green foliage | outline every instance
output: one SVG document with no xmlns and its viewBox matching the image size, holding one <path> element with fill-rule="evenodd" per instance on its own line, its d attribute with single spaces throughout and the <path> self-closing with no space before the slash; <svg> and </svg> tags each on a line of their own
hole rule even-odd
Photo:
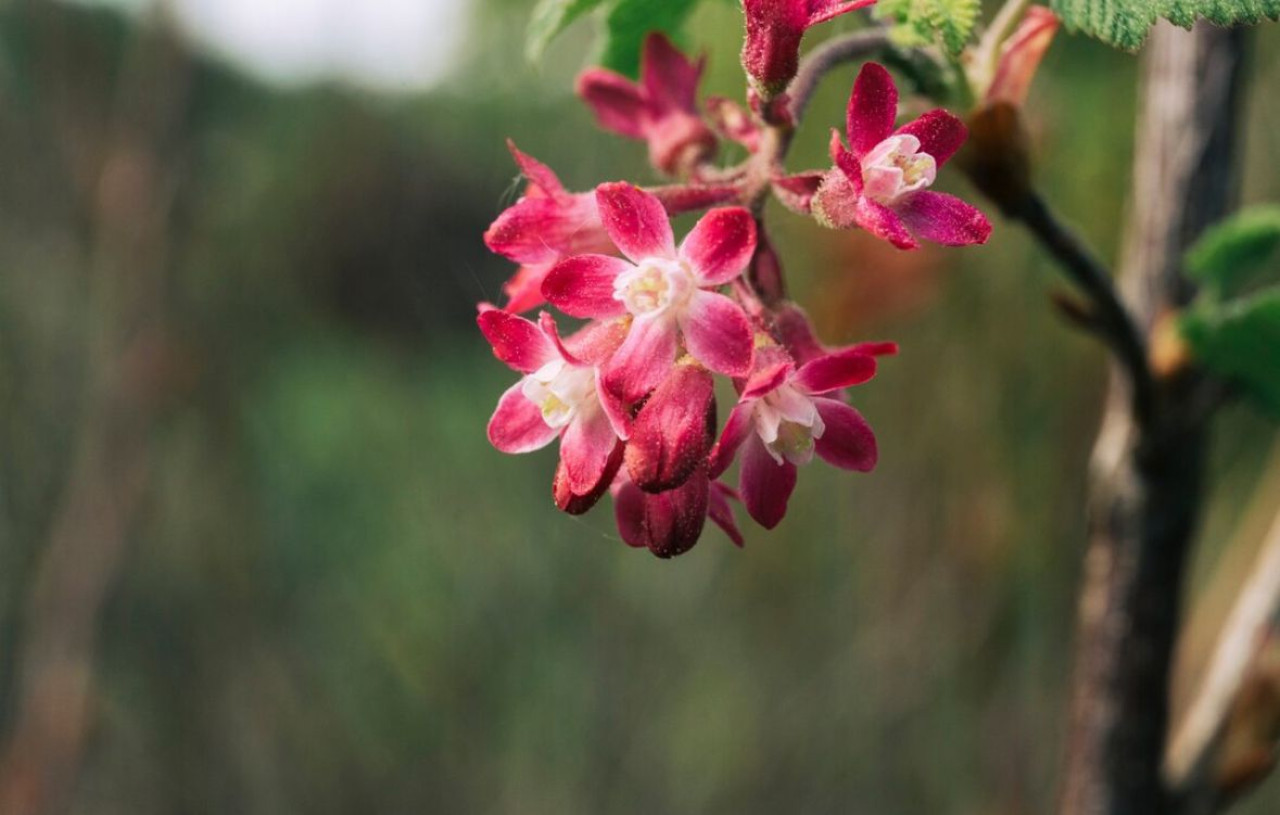
<svg viewBox="0 0 1280 815">
<path fill-rule="evenodd" d="M 882 0 L 874 7 L 877 18 L 895 22 L 892 34 L 896 41 L 903 46 L 916 47 L 937 44 L 952 55 L 958 54 L 967 43 L 975 27 L 981 8 L 981 0 Z"/>
<path fill-rule="evenodd" d="M 526 39 L 526 52 L 530 60 L 538 59 L 552 40 L 573 22 L 589 12 L 599 9 L 603 14 L 603 34 L 599 63 L 632 78 L 638 75 L 642 42 L 648 33 L 658 30 L 676 37 L 684 22 L 699 0 L 540 0 L 532 14 Z"/>
<path fill-rule="evenodd" d="M 1267 270 L 1275 271 L 1277 266 L 1266 263 L 1274 257 L 1276 248 L 1280 245 L 1280 205 L 1271 204 L 1248 208 L 1208 230 L 1189 251 L 1185 259 L 1188 274 L 1220 298 L 1233 296 Z"/>
<path fill-rule="evenodd" d="M 1272 415 L 1280 418 L 1280 287 L 1272 287 L 1252 296 L 1222 305 L 1208 298 L 1185 314 L 1182 323 L 1183 334 L 1202 363 L 1211 370 L 1238 383 Z"/>
<path fill-rule="evenodd" d="M 1188 29 L 1199 16 L 1219 25 L 1254 24 L 1266 19 L 1280 19 L 1280 0 L 1050 0 L 1050 6 L 1069 28 L 1097 38 L 1113 46 L 1127 50 L 1135 50 L 1143 44 L 1150 28 L 1159 17 Z"/>
</svg>

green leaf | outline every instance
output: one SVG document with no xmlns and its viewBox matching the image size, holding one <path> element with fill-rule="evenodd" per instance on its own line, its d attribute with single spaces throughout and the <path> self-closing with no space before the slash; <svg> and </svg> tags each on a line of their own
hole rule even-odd
<svg viewBox="0 0 1280 815">
<path fill-rule="evenodd" d="M 1206 231 L 1188 252 L 1185 259 L 1186 272 L 1220 298 L 1230 297 L 1266 271 L 1274 271 L 1279 264 L 1267 264 L 1275 255 L 1275 251 L 1280 245 L 1280 205 L 1271 204 L 1252 207 L 1241 211 Z"/>
<path fill-rule="evenodd" d="M 1183 336 L 1205 367 L 1223 377 L 1238 383 L 1270 413 L 1280 419 L 1280 287 L 1272 287 L 1249 297 L 1224 305 L 1211 301 L 1201 302 L 1185 314 L 1181 322 Z"/>
<path fill-rule="evenodd" d="M 1085 33 L 1118 48 L 1132 51 L 1140 47 L 1157 18 L 1163 18 L 1188 29 L 1199 16 L 1219 25 L 1254 24 L 1266 19 L 1280 20 L 1280 0 L 1050 0 L 1050 6 L 1069 29 Z"/>
<path fill-rule="evenodd" d="M 638 76 L 641 50 L 644 39 L 650 32 L 660 31 L 669 35 L 674 40 L 679 39 L 680 28 L 699 0 L 611 0 L 605 20 L 605 39 L 600 60 L 601 64 L 624 75 L 634 78 Z"/>
<path fill-rule="evenodd" d="M 890 34 L 897 44 L 909 47 L 917 47 L 936 43 L 952 55 L 958 55 L 967 43 L 975 27 L 981 8 L 981 0 L 882 0 L 873 8 L 876 18 L 895 22 Z"/>
<path fill-rule="evenodd" d="M 605 0 L 540 0 L 532 13 L 526 36 L 526 56 L 531 62 L 539 59 L 552 40 L 573 22 L 584 14 L 601 5 Z"/>
</svg>

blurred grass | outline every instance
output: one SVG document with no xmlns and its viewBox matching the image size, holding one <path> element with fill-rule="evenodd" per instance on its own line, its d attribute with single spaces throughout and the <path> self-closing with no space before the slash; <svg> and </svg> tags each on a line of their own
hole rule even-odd
<svg viewBox="0 0 1280 815">
<path fill-rule="evenodd" d="M 486 445 L 483 424 L 511 377 L 472 327 L 473 301 L 495 297 L 508 266 L 483 251 L 478 235 L 515 192 L 504 135 L 555 167 L 573 190 L 610 178 L 647 178 L 641 147 L 600 134 L 567 92 L 587 35 L 571 31 L 537 72 L 515 63 L 522 5 L 487 4 L 473 71 L 434 96 L 391 102 L 332 87 L 284 95 L 203 63 L 193 80 L 166 308 L 191 383 L 156 431 L 150 492 L 124 572 L 102 619 L 98 713 L 74 812 L 733 812 L 1018 813 L 1044 811 L 1053 803 L 1083 528 L 1084 471 L 1106 376 L 1101 351 L 1053 317 L 1045 296 L 1059 285 L 1052 266 L 1022 234 L 1000 222 L 988 248 L 904 255 L 776 213 L 777 235 L 796 292 L 831 342 L 890 337 L 904 346 L 855 397 L 880 438 L 882 464 L 871 476 L 807 467 L 784 525 L 771 535 L 752 528 L 740 553 L 716 530 L 674 563 L 625 548 L 615 535 L 607 502 L 582 520 L 555 513 L 550 498 L 553 451 L 510 459 Z M 114 70 L 46 76 L 38 32 L 15 11 L 0 20 L 6 48 L 0 100 L 0 262 L 0 653 L 15 653 L 24 594 L 62 489 L 82 395 L 88 259 L 58 145 L 95 137 L 86 124 L 65 135 L 53 109 L 100 92 Z M 1030 101 L 1046 192 L 1107 258 L 1115 256 L 1130 154 L 1135 59 L 1065 35 L 1052 51 Z M 1243 409 L 1230 410 L 1219 431 L 1201 574 L 1212 572 L 1274 431 Z M 1280 108 L 1267 90 L 1280 74 L 1274 29 L 1257 40 L 1244 197 L 1273 199 L 1280 188 Z M 708 3 L 695 26 L 712 56 L 707 92 L 737 96 L 736 11 Z M 793 166 L 823 164 L 824 122 L 838 122 L 848 87 L 844 76 L 824 85 Z M 104 15 L 69 14 L 56 24 L 108 44 L 130 34 Z M 12 715 L 14 665 L 0 659 L 0 726 Z M 1274 781 L 1241 812 L 1268 812 L 1280 801 Z"/>
</svg>

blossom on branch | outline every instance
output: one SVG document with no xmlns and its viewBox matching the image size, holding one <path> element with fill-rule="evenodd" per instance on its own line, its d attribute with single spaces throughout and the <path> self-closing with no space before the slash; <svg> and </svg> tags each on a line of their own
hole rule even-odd
<svg viewBox="0 0 1280 815">
<path fill-rule="evenodd" d="M 860 227 L 906 250 L 918 247 L 918 238 L 949 246 L 959 246 L 985 243 L 992 227 L 979 210 L 953 196 L 929 190 L 939 169 L 962 146 L 968 131 L 958 118 L 938 108 L 894 131 L 898 99 L 897 90 L 887 70 L 875 63 L 866 63 L 856 79 L 846 112 L 846 131 L 850 146 L 846 149 L 838 133 L 833 131 L 830 148 L 835 167 L 828 171 L 811 202 L 812 213 L 821 224 L 834 228 Z"/>
<path fill-rule="evenodd" d="M 717 139 L 698 114 L 695 92 L 706 60 L 689 61 L 662 33 L 652 33 L 646 38 L 641 58 L 641 78 L 639 84 L 608 69 L 596 67 L 585 70 L 577 79 L 577 91 L 592 110 L 600 126 L 606 130 L 648 142 L 650 161 L 654 167 L 667 174 L 674 175 L 689 169 L 714 155 Z"/>
<path fill-rule="evenodd" d="M 854 10 L 872 5 L 876 0 L 742 0 L 746 29 L 746 37 L 741 57 L 743 66 L 754 89 L 763 99 L 770 99 L 782 92 L 798 70 L 800 42 L 808 28 Z"/>
</svg>

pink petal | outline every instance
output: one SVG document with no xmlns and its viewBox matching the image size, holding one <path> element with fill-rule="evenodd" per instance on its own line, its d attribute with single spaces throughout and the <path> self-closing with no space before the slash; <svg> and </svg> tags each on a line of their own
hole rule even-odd
<svg viewBox="0 0 1280 815">
<path fill-rule="evenodd" d="M 812 26 L 832 19 L 843 14 L 874 4 L 877 0 L 809 0 L 809 13 L 808 26 Z"/>
<path fill-rule="evenodd" d="M 892 355 L 896 355 L 900 349 L 896 342 L 884 341 L 880 342 L 870 342 L 860 343 L 840 350 L 846 352 L 866 354 L 871 356 Z"/>
<path fill-rule="evenodd" d="M 858 199 L 854 214 L 858 225 L 880 238 L 887 240 L 899 249 L 915 249 L 919 246 L 908 230 L 900 211 L 892 210 L 866 197 L 862 197 Z M 916 193 L 917 197 L 922 193 Z"/>
<path fill-rule="evenodd" d="M 815 452 L 826 461 L 840 468 L 865 472 L 872 470 L 877 462 L 877 446 L 873 432 L 861 415 L 852 407 L 835 399 L 815 398 L 814 403 L 825 425 L 824 435 L 815 440 Z"/>
<path fill-rule="evenodd" d="M 804 363 L 827 352 L 817 338 L 811 323 L 803 310 L 793 304 L 787 303 L 777 310 L 774 316 L 774 332 L 796 362 Z"/>
<path fill-rule="evenodd" d="M 604 411 L 597 406 L 591 406 L 578 415 L 566 426 L 560 445 L 561 460 L 565 466 L 569 489 L 576 495 L 588 494 L 597 489 L 605 474 L 610 457 L 619 441 Z"/>
<path fill-rule="evenodd" d="M 631 264 L 621 259 L 602 255 L 579 255 L 559 261 L 548 273 L 542 285 L 542 295 L 551 303 L 570 315 L 575 317 L 602 318 L 616 317 L 626 313 L 624 304 L 614 298 L 614 280 L 621 273 L 631 268 Z"/>
<path fill-rule="evenodd" d="M 898 95 L 892 78 L 887 70 L 876 62 L 865 63 L 855 81 L 848 104 L 846 116 L 846 128 L 851 151 L 859 159 L 891 134 L 897 113 Z"/>
<path fill-rule="evenodd" d="M 709 459 L 709 474 L 716 479 L 730 467 L 739 448 L 752 432 L 754 427 L 753 416 L 754 406 L 751 400 L 737 404 L 730 413 L 728 420 L 719 440 L 711 452 Z"/>
<path fill-rule="evenodd" d="M 653 32 L 647 36 L 644 43 L 641 64 L 641 85 L 651 102 L 663 108 L 681 109 L 690 112 L 694 112 L 697 86 L 705 62 L 702 58 L 695 62 L 688 59 L 660 32 Z"/>
<path fill-rule="evenodd" d="M 609 420 L 617 437 L 625 441 L 630 438 L 632 419 L 628 404 L 604 385 L 602 369 L 597 368 L 595 378 L 597 394 L 601 406 Z"/>
<path fill-rule="evenodd" d="M 544 263 L 558 259 L 559 253 L 552 240 L 547 239 L 550 234 L 557 230 L 562 219 L 562 205 L 555 200 L 544 197 L 524 197 L 502 212 L 484 233 L 485 244 L 492 251 L 518 263 Z"/>
<path fill-rule="evenodd" d="M 757 349 L 753 371 L 742 387 L 741 399 L 752 399 L 761 397 L 781 386 L 790 376 L 795 367 L 793 360 L 782 348 L 770 346 Z"/>
<path fill-rule="evenodd" d="M 576 83 L 576 92 L 590 107 L 600 127 L 627 137 L 639 139 L 644 137 L 643 124 L 647 107 L 639 86 L 622 76 L 602 68 L 589 68 L 580 74 Z"/>
<path fill-rule="evenodd" d="M 649 187 L 644 190 L 659 199 L 669 216 L 700 210 L 735 200 L 740 196 L 738 188 L 731 186 L 695 186 L 679 184 Z"/>
<path fill-rule="evenodd" d="M 795 374 L 793 382 L 803 390 L 811 394 L 821 394 L 864 383 L 874 376 L 876 369 L 875 357 L 865 354 L 845 351 L 833 353 L 814 359 L 802 366 Z"/>
<path fill-rule="evenodd" d="M 772 94 L 783 90 L 797 70 L 800 43 L 809 15 L 804 0 L 743 0 L 746 26 L 746 36 L 741 56 L 742 63 L 754 85 Z"/>
<path fill-rule="evenodd" d="M 647 492 L 659 492 L 672 489 L 684 483 L 699 465 L 705 464 L 715 429 L 714 381 L 710 373 L 697 365 L 681 364 L 658 386 L 639 412 L 632 426 L 625 459 L 631 481 Z"/>
<path fill-rule="evenodd" d="M 702 469 L 689 478 L 680 487 L 657 494 L 644 494 L 644 520 L 643 527 L 645 543 L 653 554 L 664 559 L 686 552 L 696 544 L 706 521 L 709 499 L 709 483 L 706 472 Z"/>
<path fill-rule="evenodd" d="M 750 516 L 765 529 L 774 529 L 785 515 L 789 498 L 796 484 L 797 470 L 795 465 L 785 460 L 780 464 L 773 459 L 758 436 L 753 436 L 743 449 L 739 486 L 743 502 Z"/>
<path fill-rule="evenodd" d="M 495 357 L 521 373 L 531 373 L 559 357 L 555 348 L 535 323 L 506 311 L 483 306 L 477 317 L 477 324 L 492 347 Z"/>
<path fill-rule="evenodd" d="M 1031 6 L 1014 33 L 1003 45 L 994 77 L 984 96 L 985 103 L 1004 102 L 1017 106 L 1023 104 L 1036 70 L 1058 27 L 1058 19 L 1049 9 L 1042 6 Z"/>
<path fill-rule="evenodd" d="M 516 272 L 501 288 L 508 301 L 502 309 L 512 313 L 522 313 L 537 307 L 545 302 L 541 292 L 542 283 L 554 263 L 524 264 Z"/>
<path fill-rule="evenodd" d="M 556 323 L 549 313 L 541 312 L 539 324 L 544 333 L 555 346 L 560 357 L 577 366 L 598 365 L 608 358 L 620 346 L 626 335 L 625 322 L 620 320 L 590 322 L 565 340 L 561 338 Z"/>
<path fill-rule="evenodd" d="M 897 205 L 896 210 L 906 224 L 917 236 L 936 243 L 949 246 L 961 246 L 986 243 L 991 231 L 991 225 L 985 216 L 976 208 L 953 196 L 929 191 L 919 191 Z"/>
<path fill-rule="evenodd" d="M 651 257 L 675 258 L 675 245 L 670 223 L 665 210 L 657 198 L 626 182 L 614 182 L 598 185 L 596 193 L 601 220 L 607 233 L 624 255 L 638 263 Z"/>
<path fill-rule="evenodd" d="M 567 468 L 563 460 L 558 463 L 553 482 L 553 499 L 560 510 L 571 515 L 580 515 L 592 508 L 609 488 L 618 472 L 623 460 L 623 444 L 618 442 L 606 463 L 605 470 L 596 486 L 589 492 L 582 494 L 574 493 L 570 485 Z"/>
<path fill-rule="evenodd" d="M 744 545 L 744 539 L 736 523 L 730 502 L 730 498 L 737 500 L 737 492 L 717 481 L 712 481 L 709 496 L 708 517 L 728 535 L 734 544 L 740 548 Z"/>
<path fill-rule="evenodd" d="M 700 219 L 686 237 L 679 248 L 679 256 L 686 261 L 702 286 L 720 286 L 737 277 L 747 266 L 756 248 L 756 223 L 750 212 L 742 207 L 712 209 Z"/>
<path fill-rule="evenodd" d="M 660 318 L 638 318 L 634 320 L 626 339 L 607 364 L 604 376 L 605 387 L 626 402 L 635 402 L 663 380 L 674 364 L 677 347 L 677 327 L 670 319 Z"/>
<path fill-rule="evenodd" d="M 700 290 L 694 292 L 685 308 L 678 317 L 686 348 L 693 357 L 713 371 L 735 377 L 745 376 L 751 370 L 754 351 L 754 339 L 751 323 L 742 308 L 728 297 L 712 292 Z"/>
<path fill-rule="evenodd" d="M 645 495 L 639 488 L 624 479 L 614 492 L 615 520 L 621 537 L 627 545 L 637 548 L 644 548 L 646 544 L 644 527 Z"/>
<path fill-rule="evenodd" d="M 549 197 L 555 199 L 568 195 L 555 173 L 542 163 L 517 148 L 513 140 L 507 139 L 507 146 L 520 169 L 530 185 Z"/>
<path fill-rule="evenodd" d="M 503 393 L 489 423 L 487 431 L 489 440 L 494 447 L 502 452 L 515 454 L 530 452 L 546 446 L 558 435 L 559 431 L 548 426 L 543 419 L 539 408 L 523 395 L 519 382 Z"/>
<path fill-rule="evenodd" d="M 963 144 L 967 137 L 967 128 L 959 118 L 944 110 L 936 109 L 927 112 L 898 130 L 896 134 L 908 134 L 916 137 L 921 143 L 920 151 L 932 156 L 939 168 L 946 163 Z"/>
<path fill-rule="evenodd" d="M 811 207 L 811 201 L 826 174 L 818 171 L 808 171 L 799 174 L 787 176 L 776 176 L 771 181 L 773 192 L 780 202 L 789 209 L 800 214 L 809 214 Z"/>
</svg>

